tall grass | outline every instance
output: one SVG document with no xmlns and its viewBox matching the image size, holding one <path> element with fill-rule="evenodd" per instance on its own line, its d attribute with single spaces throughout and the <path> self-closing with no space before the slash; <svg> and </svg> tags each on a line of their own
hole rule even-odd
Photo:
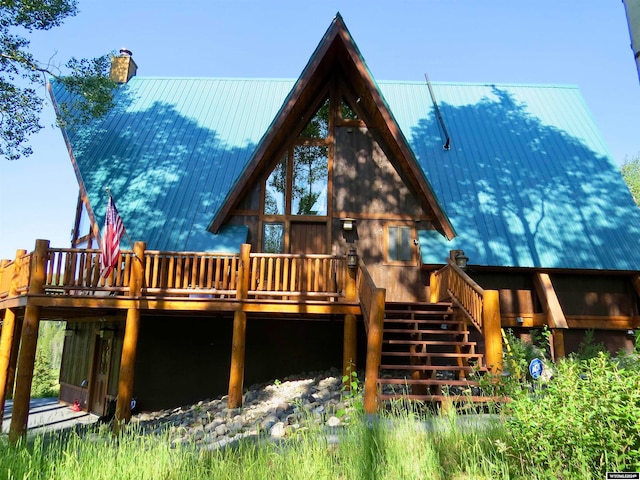
<svg viewBox="0 0 640 480">
<path fill-rule="evenodd" d="M 601 353 L 593 359 L 569 359 L 554 366 L 553 377 L 543 384 L 526 381 L 508 385 L 513 401 L 490 415 L 463 415 L 451 409 L 429 413 L 413 404 L 397 403 L 377 416 L 367 416 L 361 411 L 345 426 L 331 428 L 309 421 L 285 439 L 273 441 L 261 436 L 246 439 L 222 449 L 208 450 L 206 443 L 172 443 L 169 431 L 158 435 L 145 434 L 133 424 L 116 438 L 105 428 L 85 434 L 69 433 L 32 438 L 22 446 L 0 445 L 0 475 L 10 479 L 216 479 L 363 479 L 432 479 L 437 480 L 488 479 L 602 479 L 606 471 L 640 471 L 640 391 L 640 357 L 636 353 L 615 358 Z"/>
<path fill-rule="evenodd" d="M 318 426 L 299 431 L 283 441 L 245 440 L 234 446 L 211 452 L 195 444 L 182 444 L 173 448 L 168 435 L 143 435 L 134 427 L 116 439 L 105 429 L 89 435 L 59 435 L 48 438 L 37 436 L 24 446 L 6 447 L 0 455 L 0 470 L 10 479 L 132 479 L 256 479 L 439 479 L 464 478 L 493 479 L 510 478 L 502 455 L 495 447 L 494 440 L 502 437 L 502 428 L 498 422 L 475 427 L 461 427 L 458 416 L 431 417 L 400 407 L 376 417 L 361 416 L 347 427 L 330 428 Z"/>
</svg>

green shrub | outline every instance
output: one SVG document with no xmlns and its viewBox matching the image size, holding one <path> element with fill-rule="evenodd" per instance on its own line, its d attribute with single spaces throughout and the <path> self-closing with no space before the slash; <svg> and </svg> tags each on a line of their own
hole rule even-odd
<svg viewBox="0 0 640 480">
<path fill-rule="evenodd" d="M 640 364 L 636 354 L 615 359 L 601 351 L 596 357 L 584 360 L 573 358 L 558 362 L 552 379 L 545 383 L 537 382 L 525 383 L 511 392 L 514 401 L 509 404 L 506 410 L 509 448 L 512 467 L 519 471 L 530 471 L 535 477 L 568 479 L 579 478 L 604 478 L 606 471 L 640 471 Z"/>
</svg>

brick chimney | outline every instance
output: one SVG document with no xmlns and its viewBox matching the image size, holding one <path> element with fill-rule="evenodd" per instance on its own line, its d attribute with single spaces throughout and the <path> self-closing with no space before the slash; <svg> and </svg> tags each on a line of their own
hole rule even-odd
<svg viewBox="0 0 640 480">
<path fill-rule="evenodd" d="M 122 84 L 127 83 L 132 77 L 136 75 L 137 70 L 137 66 L 132 57 L 132 51 L 122 48 L 117 56 L 112 57 L 111 62 L 110 79 L 117 83 Z"/>
</svg>

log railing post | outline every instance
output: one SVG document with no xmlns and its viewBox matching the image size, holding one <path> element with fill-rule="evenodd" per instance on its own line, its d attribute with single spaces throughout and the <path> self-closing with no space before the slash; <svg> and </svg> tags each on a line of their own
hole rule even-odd
<svg viewBox="0 0 640 480">
<path fill-rule="evenodd" d="M 124 424 L 130 421 L 131 415 L 131 402 L 133 394 L 134 378 L 134 370 L 139 332 L 140 322 L 140 311 L 137 305 L 127 310 L 124 338 L 120 366 L 118 392 L 113 430 L 114 434 L 118 434 Z M 134 242 L 134 256 L 129 286 L 129 296 L 140 299 L 144 281 L 144 270 L 146 242 Z"/>
<path fill-rule="evenodd" d="M 485 290 L 483 296 L 483 306 L 482 323 L 485 342 L 486 363 L 492 373 L 496 373 L 500 372 L 502 368 L 503 358 L 501 323 L 499 300 L 499 292 L 495 290 Z"/>
<path fill-rule="evenodd" d="M 236 288 L 236 299 L 240 301 L 240 308 L 234 312 L 234 316 L 232 346 L 230 371 L 228 401 L 228 408 L 240 408 L 242 405 L 242 396 L 244 376 L 246 331 L 246 314 L 242 309 L 242 301 L 248 297 L 250 269 L 250 252 L 251 246 L 248 244 L 241 245 L 240 258 L 238 269 L 238 276 Z"/>
<path fill-rule="evenodd" d="M 18 360 L 15 391 L 9 437 L 10 443 L 16 443 L 25 436 L 27 427 L 32 383 L 40 319 L 41 307 L 30 305 L 27 299 L 22 330 Z M 28 295 L 35 295 L 43 293 L 45 281 L 48 256 L 49 240 L 37 240 L 34 253 L 31 258 Z"/>
<path fill-rule="evenodd" d="M 386 289 L 377 289 L 371 310 L 371 314 L 367 342 L 367 351 L 365 371 L 364 402 L 364 409 L 367 414 L 375 414 L 378 409 L 377 384 L 382 348 Z"/>
<path fill-rule="evenodd" d="M 347 314 L 344 320 L 343 345 L 343 377 L 347 377 L 344 387 L 348 392 L 351 388 L 351 373 L 356 371 L 357 339 L 357 327 L 355 315 Z M 355 302 L 357 299 L 357 268 L 348 268 L 345 263 L 346 274 L 345 299 L 350 302 Z"/>
<path fill-rule="evenodd" d="M 14 347 L 14 343 L 19 345 L 19 342 L 15 342 L 16 336 L 20 334 L 21 322 L 16 319 L 15 311 L 12 309 L 5 310 L 0 340 L 0 433 L 2 430 L 2 424 L 7 393 L 11 393 L 15 377 L 15 364 L 16 356 L 12 355 L 12 352 L 17 352 L 17 348 Z M 22 258 L 27 252 L 24 250 L 17 250 L 14 263 L 13 273 L 9 287 L 8 296 L 12 297 L 17 295 L 17 281 L 20 263 Z M 10 262 L 3 260 L 3 266 Z"/>
</svg>

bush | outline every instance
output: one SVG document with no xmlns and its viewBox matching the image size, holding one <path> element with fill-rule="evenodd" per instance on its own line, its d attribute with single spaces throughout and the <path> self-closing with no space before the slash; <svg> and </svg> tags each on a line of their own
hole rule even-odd
<svg viewBox="0 0 640 480">
<path fill-rule="evenodd" d="M 584 360 L 570 358 L 557 363 L 553 377 L 545 383 L 535 381 L 523 384 L 511 392 L 513 400 L 506 408 L 509 451 L 514 471 L 528 471 L 543 478 L 604 478 L 606 471 L 640 471 L 640 365 L 637 354 L 612 358 L 608 353 L 600 352 L 597 356 Z"/>
</svg>

